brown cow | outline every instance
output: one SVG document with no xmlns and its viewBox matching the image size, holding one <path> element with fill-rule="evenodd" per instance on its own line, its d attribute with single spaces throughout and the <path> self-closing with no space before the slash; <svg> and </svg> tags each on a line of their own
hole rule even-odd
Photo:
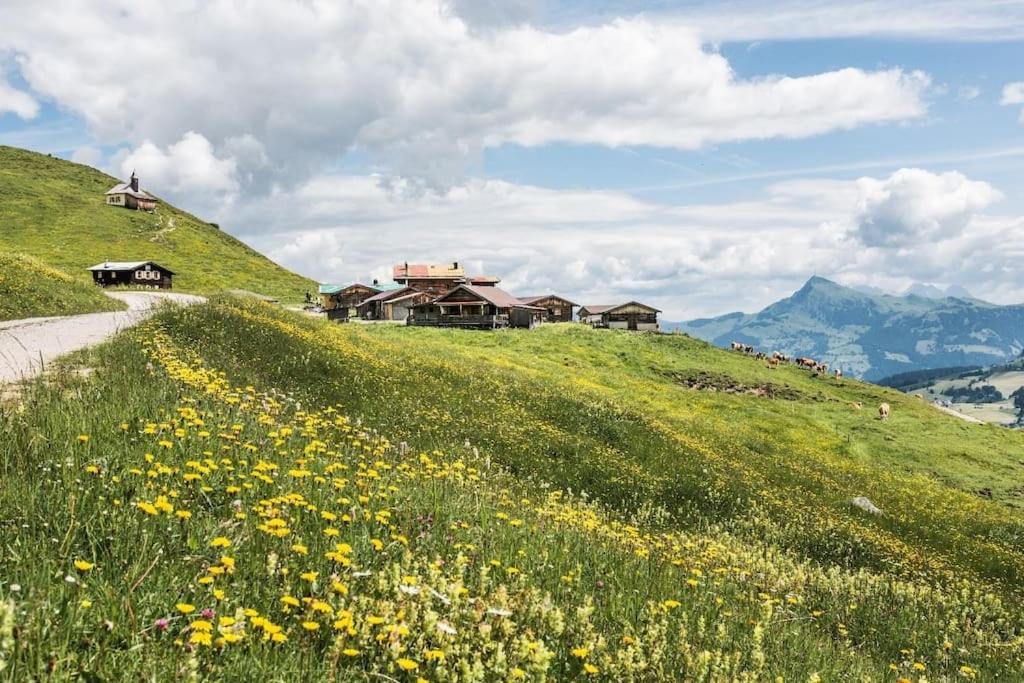
<svg viewBox="0 0 1024 683">
<path fill-rule="evenodd" d="M 881 403 L 879 407 L 879 419 L 883 421 L 888 419 L 890 415 L 890 405 L 887 403 Z"/>
</svg>

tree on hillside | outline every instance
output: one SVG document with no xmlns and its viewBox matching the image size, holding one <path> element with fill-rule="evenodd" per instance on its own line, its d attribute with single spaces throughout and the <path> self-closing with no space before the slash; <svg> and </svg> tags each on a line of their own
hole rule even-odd
<svg viewBox="0 0 1024 683">
<path fill-rule="evenodd" d="M 1018 414 L 1018 423 L 1024 424 L 1024 385 L 1012 393 L 1010 397 Z"/>
</svg>

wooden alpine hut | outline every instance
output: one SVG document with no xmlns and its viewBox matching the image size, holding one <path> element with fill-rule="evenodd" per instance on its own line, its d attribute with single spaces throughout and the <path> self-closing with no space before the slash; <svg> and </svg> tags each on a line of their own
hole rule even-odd
<svg viewBox="0 0 1024 683">
<path fill-rule="evenodd" d="M 105 201 L 107 205 L 124 208 L 151 211 L 155 210 L 158 202 L 155 197 L 140 189 L 138 178 L 134 171 L 127 183 L 119 183 L 105 193 Z"/>
<path fill-rule="evenodd" d="M 623 329 L 635 331 L 655 331 L 659 330 L 657 316 L 660 310 L 636 301 L 631 301 L 624 304 L 614 305 L 590 305 L 581 307 L 578 314 L 579 320 L 597 328 Z"/>
<path fill-rule="evenodd" d="M 171 289 L 174 272 L 152 261 L 139 261 L 135 262 L 106 262 L 92 266 L 88 269 L 92 274 L 94 283 L 101 286 L 138 286 L 165 289 Z"/>
<path fill-rule="evenodd" d="M 483 286 L 462 284 L 442 296 L 415 306 L 408 323 L 412 325 L 493 329 L 508 327 L 531 328 L 543 321 L 545 309 L 524 303 L 509 293 L 494 286 Z"/>
</svg>

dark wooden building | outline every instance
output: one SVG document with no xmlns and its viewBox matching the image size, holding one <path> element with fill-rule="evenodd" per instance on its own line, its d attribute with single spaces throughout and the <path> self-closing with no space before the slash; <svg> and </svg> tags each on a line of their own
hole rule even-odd
<svg viewBox="0 0 1024 683">
<path fill-rule="evenodd" d="M 438 296 L 446 293 L 457 286 L 466 282 L 465 272 L 457 262 L 442 266 L 426 264 L 410 264 L 406 263 L 393 266 L 393 280 L 401 285 L 413 288 L 418 291 L 425 292 Z"/>
<path fill-rule="evenodd" d="M 573 322 L 573 308 L 578 305 L 565 298 L 552 294 L 527 297 L 520 297 L 519 300 L 525 304 L 545 309 L 544 322 Z"/>
<path fill-rule="evenodd" d="M 94 283 L 105 287 L 110 286 L 138 286 L 165 289 L 171 289 L 174 272 L 152 261 L 141 261 L 139 262 L 105 262 L 94 266 L 88 269 L 92 274 Z"/>
<path fill-rule="evenodd" d="M 394 289 L 394 286 L 386 287 L 379 286 L 376 280 L 371 286 L 360 283 L 355 283 L 348 285 L 320 284 L 319 289 L 319 294 L 321 305 L 330 320 L 344 321 L 358 316 L 358 308 L 363 302 L 387 289 Z"/>
<path fill-rule="evenodd" d="M 593 305 L 580 307 L 579 320 L 599 328 L 624 329 L 638 331 L 655 331 L 659 329 L 657 315 L 660 310 L 635 301 L 631 301 L 624 304 L 614 305 Z"/>
<path fill-rule="evenodd" d="M 472 276 L 467 276 L 464 269 L 456 261 L 449 265 L 413 264 L 407 262 L 393 266 L 393 280 L 398 284 L 437 296 L 447 293 L 459 285 L 468 284 L 476 286 L 496 286 L 500 281 L 499 277 L 486 275 Z"/>
<path fill-rule="evenodd" d="M 383 321 L 407 321 L 414 306 L 428 302 L 434 297 L 430 294 L 407 286 L 381 292 L 364 300 L 358 307 L 359 317 L 364 320 Z"/>
<path fill-rule="evenodd" d="M 494 286 L 480 286 L 463 284 L 441 296 L 415 306 L 409 319 L 409 325 L 494 329 L 508 327 L 531 328 L 542 322 L 546 309 L 527 304 L 505 291 Z"/>
</svg>

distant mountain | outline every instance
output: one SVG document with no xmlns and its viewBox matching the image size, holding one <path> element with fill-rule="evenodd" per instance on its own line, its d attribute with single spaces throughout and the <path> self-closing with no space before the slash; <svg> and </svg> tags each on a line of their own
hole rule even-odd
<svg viewBox="0 0 1024 683">
<path fill-rule="evenodd" d="M 724 347 L 734 340 L 753 345 L 762 350 L 814 357 L 842 369 L 848 374 L 872 380 L 903 372 L 939 367 L 989 365 L 1006 362 L 1020 356 L 1024 347 L 1024 305 L 999 306 L 965 296 L 950 296 L 948 289 L 938 297 L 914 293 L 904 296 L 865 293 L 819 277 L 813 277 L 792 296 L 775 303 L 756 314 L 732 313 L 717 317 L 665 324 Z"/>
<path fill-rule="evenodd" d="M 972 299 L 974 298 L 969 291 L 962 287 L 957 285 L 951 285 L 944 289 L 934 285 L 921 283 L 915 283 L 908 288 L 904 293 L 905 296 L 916 296 L 933 299 L 940 299 L 950 297 L 966 299 Z"/>
</svg>

